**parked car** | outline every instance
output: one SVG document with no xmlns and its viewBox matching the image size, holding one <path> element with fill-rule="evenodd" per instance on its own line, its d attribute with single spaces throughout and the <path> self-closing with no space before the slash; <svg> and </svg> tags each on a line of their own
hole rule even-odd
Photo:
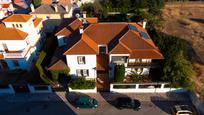
<svg viewBox="0 0 204 115">
<path fill-rule="evenodd" d="M 116 106 L 118 109 L 133 109 L 138 111 L 141 107 L 141 102 L 139 100 L 128 98 L 130 97 L 120 97 L 115 100 Z"/>
<path fill-rule="evenodd" d="M 172 109 L 171 107 L 172 114 L 175 115 L 196 115 L 196 112 L 193 108 L 193 107 L 186 105 L 175 105 Z"/>
<path fill-rule="evenodd" d="M 76 108 L 97 108 L 98 107 L 98 103 L 96 99 L 87 97 L 79 97 L 75 102 Z"/>
</svg>

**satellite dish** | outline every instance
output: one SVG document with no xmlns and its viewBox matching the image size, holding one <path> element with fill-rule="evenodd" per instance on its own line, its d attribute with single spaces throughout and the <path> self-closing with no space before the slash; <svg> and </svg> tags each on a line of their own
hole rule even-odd
<svg viewBox="0 0 204 115">
<path fill-rule="evenodd" d="M 77 13 L 74 15 L 78 18 L 80 18 L 80 15 L 81 14 Z"/>
</svg>

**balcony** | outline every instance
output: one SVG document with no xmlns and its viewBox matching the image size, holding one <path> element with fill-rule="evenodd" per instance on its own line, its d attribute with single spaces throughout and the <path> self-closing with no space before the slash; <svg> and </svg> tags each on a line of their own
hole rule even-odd
<svg viewBox="0 0 204 115">
<path fill-rule="evenodd" d="M 31 47 L 28 47 L 24 49 L 19 51 L 5 51 L 0 53 L 1 54 L 3 54 L 4 58 L 24 58 L 30 48 Z"/>
<path fill-rule="evenodd" d="M 151 64 L 151 62 L 128 62 L 128 66 L 150 66 Z"/>
</svg>

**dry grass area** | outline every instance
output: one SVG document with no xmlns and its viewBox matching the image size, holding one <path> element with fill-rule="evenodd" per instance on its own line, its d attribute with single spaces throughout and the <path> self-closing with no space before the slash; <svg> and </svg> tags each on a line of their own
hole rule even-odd
<svg viewBox="0 0 204 115">
<path fill-rule="evenodd" d="M 172 7 L 166 6 L 163 10 L 163 17 L 164 21 L 161 29 L 164 33 L 176 36 L 181 38 L 184 39 L 189 42 L 189 48 L 188 54 L 190 57 L 193 64 L 194 69 L 196 73 L 196 75 L 192 77 L 192 81 L 194 81 L 196 91 L 199 93 L 200 97 L 203 101 L 204 103 L 204 7 L 187 7 L 183 6 L 179 7 Z"/>
</svg>

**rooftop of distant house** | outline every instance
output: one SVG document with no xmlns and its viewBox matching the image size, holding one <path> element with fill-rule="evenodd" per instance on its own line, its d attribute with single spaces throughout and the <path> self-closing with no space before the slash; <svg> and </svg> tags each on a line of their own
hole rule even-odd
<svg viewBox="0 0 204 115">
<path fill-rule="evenodd" d="M 36 8 L 34 12 L 31 12 L 31 14 L 61 14 L 66 13 L 70 11 L 72 4 L 71 6 L 70 0 L 60 0 L 57 2 L 52 2 L 52 0 L 43 0 L 42 3 L 42 5 Z M 57 8 L 57 12 L 55 8 L 55 6 Z"/>
</svg>

